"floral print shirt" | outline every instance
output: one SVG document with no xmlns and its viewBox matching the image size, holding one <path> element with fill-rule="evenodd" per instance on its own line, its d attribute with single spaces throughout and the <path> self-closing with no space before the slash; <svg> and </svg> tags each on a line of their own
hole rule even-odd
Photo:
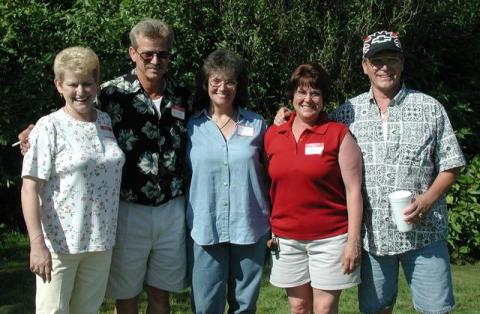
<svg viewBox="0 0 480 314">
<path fill-rule="evenodd" d="M 176 83 L 167 76 L 165 88 L 160 107 L 160 113 L 156 109 L 153 102 L 141 86 L 134 69 L 129 73 L 102 84 L 100 94 L 97 101 L 99 107 L 109 113 L 112 120 L 113 128 L 119 144 L 126 156 L 121 191 L 121 200 L 151 206 L 159 205 L 185 193 L 185 163 L 186 123 L 191 102 L 189 91 L 184 87 Z"/>
<path fill-rule="evenodd" d="M 29 136 L 30 148 L 24 157 L 22 175 L 37 178 L 46 181 L 40 189 L 41 207 L 41 224 L 44 232 L 46 245 L 51 252 L 72 254 L 108 250 L 113 247 L 115 239 L 122 167 L 125 159 L 122 151 L 118 146 L 112 131 L 110 118 L 105 112 L 97 111 L 97 122 L 83 122 L 73 119 L 61 109 L 40 119 Z"/>
<path fill-rule="evenodd" d="M 465 160 L 445 110 L 437 100 L 423 93 L 402 87 L 388 107 L 388 119 L 383 122 L 371 90 L 350 100 L 332 112 L 331 117 L 348 125 L 362 152 L 364 164 L 364 225 L 363 236 L 364 248 L 375 255 L 391 255 L 421 248 L 439 240 L 446 239 L 448 230 L 448 221 L 446 203 L 444 195 L 434 204 L 426 216 L 409 232 L 399 232 L 396 228 L 389 207 L 388 194 L 397 190 L 409 190 L 415 195 L 423 193 L 427 190 L 440 172 L 465 165 Z"/>
</svg>

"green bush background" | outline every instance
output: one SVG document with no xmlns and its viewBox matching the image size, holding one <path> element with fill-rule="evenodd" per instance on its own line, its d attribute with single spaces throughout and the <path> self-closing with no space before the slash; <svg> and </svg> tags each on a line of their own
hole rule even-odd
<svg viewBox="0 0 480 314">
<path fill-rule="evenodd" d="M 384 1 L 366 0 L 329 1 L 287 0 L 282 1 L 210 0 L 116 0 L 80 1 L 58 0 L 44 1 L 0 0 L 0 207 L 0 228 L 23 228 L 19 200 L 19 176 L 22 160 L 17 150 L 10 147 L 20 130 L 43 115 L 61 106 L 53 85 L 52 62 L 56 53 L 67 46 L 84 45 L 93 48 L 98 54 L 102 63 L 102 81 L 124 73 L 132 67 L 127 53 L 129 29 L 140 19 L 147 16 L 163 19 L 173 26 L 176 34 L 175 57 L 171 66 L 172 75 L 190 85 L 199 66 L 208 53 L 218 47 L 226 47 L 236 51 L 248 61 L 250 72 L 250 107 L 270 120 L 280 104 L 285 104 L 285 82 L 291 72 L 300 62 L 313 61 L 321 63 L 333 77 L 333 89 L 327 104 L 328 111 L 349 97 L 367 90 L 368 81 L 361 72 L 361 49 L 363 36 L 380 29 L 396 30 L 401 36 L 406 56 L 404 80 L 407 86 L 421 90 L 439 99 L 446 107 L 465 153 L 471 161 L 449 194 L 451 230 L 450 243 L 456 259 L 464 260 L 480 258 L 479 161 L 480 143 L 477 136 L 480 130 L 479 116 L 480 82 L 479 68 L 480 42 L 480 1 L 412 1 Z"/>
</svg>

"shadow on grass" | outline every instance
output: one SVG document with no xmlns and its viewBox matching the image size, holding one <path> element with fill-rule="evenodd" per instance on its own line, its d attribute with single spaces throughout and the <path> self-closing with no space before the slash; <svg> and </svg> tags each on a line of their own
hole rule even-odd
<svg viewBox="0 0 480 314">
<path fill-rule="evenodd" d="M 34 313 L 34 300 L 35 278 L 28 268 L 29 252 L 28 242 L 24 235 L 14 234 L 7 235 L 0 234 L 0 314 Z"/>
<path fill-rule="evenodd" d="M 3 234 L 0 228 L 0 314 L 13 314 L 34 313 L 34 301 L 35 279 L 28 269 L 29 249 L 28 241 L 25 235 L 14 233 Z M 480 306 L 480 295 L 478 287 L 478 274 L 480 270 L 480 263 L 462 265 L 452 265 L 453 277 L 457 306 L 454 312 L 458 314 L 466 314 L 477 313 Z M 287 299 L 283 289 L 272 287 L 268 282 L 269 266 L 267 265 L 262 282 L 262 287 L 260 291 L 260 297 L 257 303 L 259 314 L 289 314 L 289 308 Z M 403 275 L 400 276 L 399 293 L 395 314 L 410 314 L 415 312 L 411 303 L 411 296 Z M 190 304 L 190 290 L 186 289 L 180 293 L 171 294 L 171 314 L 178 314 L 191 313 Z M 340 304 L 340 314 L 358 313 L 358 309 L 356 293 L 356 288 L 344 290 Z M 113 313 L 113 300 L 105 300 L 99 313 Z M 140 298 L 140 312 L 146 312 L 146 296 L 143 292 Z"/>
</svg>

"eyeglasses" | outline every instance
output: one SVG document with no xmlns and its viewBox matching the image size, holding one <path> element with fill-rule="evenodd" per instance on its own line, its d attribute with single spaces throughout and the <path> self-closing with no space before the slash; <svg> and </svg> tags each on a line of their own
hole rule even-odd
<svg viewBox="0 0 480 314">
<path fill-rule="evenodd" d="M 237 81 L 233 80 L 222 80 L 215 78 L 209 81 L 209 85 L 214 88 L 216 88 L 220 87 L 223 82 L 227 88 L 231 89 L 236 87 L 238 83 Z"/>
<path fill-rule="evenodd" d="M 173 55 L 168 51 L 160 51 L 154 52 L 156 51 L 151 51 L 139 52 L 136 48 L 135 50 L 144 62 L 149 62 L 153 59 L 156 54 L 157 58 L 157 59 L 161 59 L 164 60 L 168 59 Z"/>
<path fill-rule="evenodd" d="M 379 69 L 385 65 L 390 66 L 396 66 L 400 64 L 401 63 L 401 59 L 397 57 L 378 57 L 374 58 L 369 58 L 368 60 L 372 67 Z"/>
<path fill-rule="evenodd" d="M 311 99 L 314 101 L 318 101 L 321 99 L 322 95 L 323 94 L 319 91 L 314 91 L 308 92 L 302 89 L 295 91 L 296 96 L 301 99 L 305 99 L 309 94 Z"/>
</svg>

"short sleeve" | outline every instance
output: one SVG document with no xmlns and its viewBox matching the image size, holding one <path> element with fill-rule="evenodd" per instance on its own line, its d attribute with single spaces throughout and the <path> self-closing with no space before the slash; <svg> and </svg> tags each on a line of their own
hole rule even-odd
<svg viewBox="0 0 480 314">
<path fill-rule="evenodd" d="M 437 102 L 438 106 L 437 107 L 436 126 L 437 128 L 436 133 L 437 139 L 435 149 L 435 165 L 439 172 L 466 165 L 465 164 L 465 159 L 446 112 L 443 106 Z"/>
<path fill-rule="evenodd" d="M 54 162 L 55 152 L 55 146 L 56 130 L 51 120 L 48 116 L 40 119 L 30 133 L 29 138 L 30 148 L 24 157 L 22 171 L 22 177 L 29 176 L 45 180 L 49 180 Z"/>
</svg>

